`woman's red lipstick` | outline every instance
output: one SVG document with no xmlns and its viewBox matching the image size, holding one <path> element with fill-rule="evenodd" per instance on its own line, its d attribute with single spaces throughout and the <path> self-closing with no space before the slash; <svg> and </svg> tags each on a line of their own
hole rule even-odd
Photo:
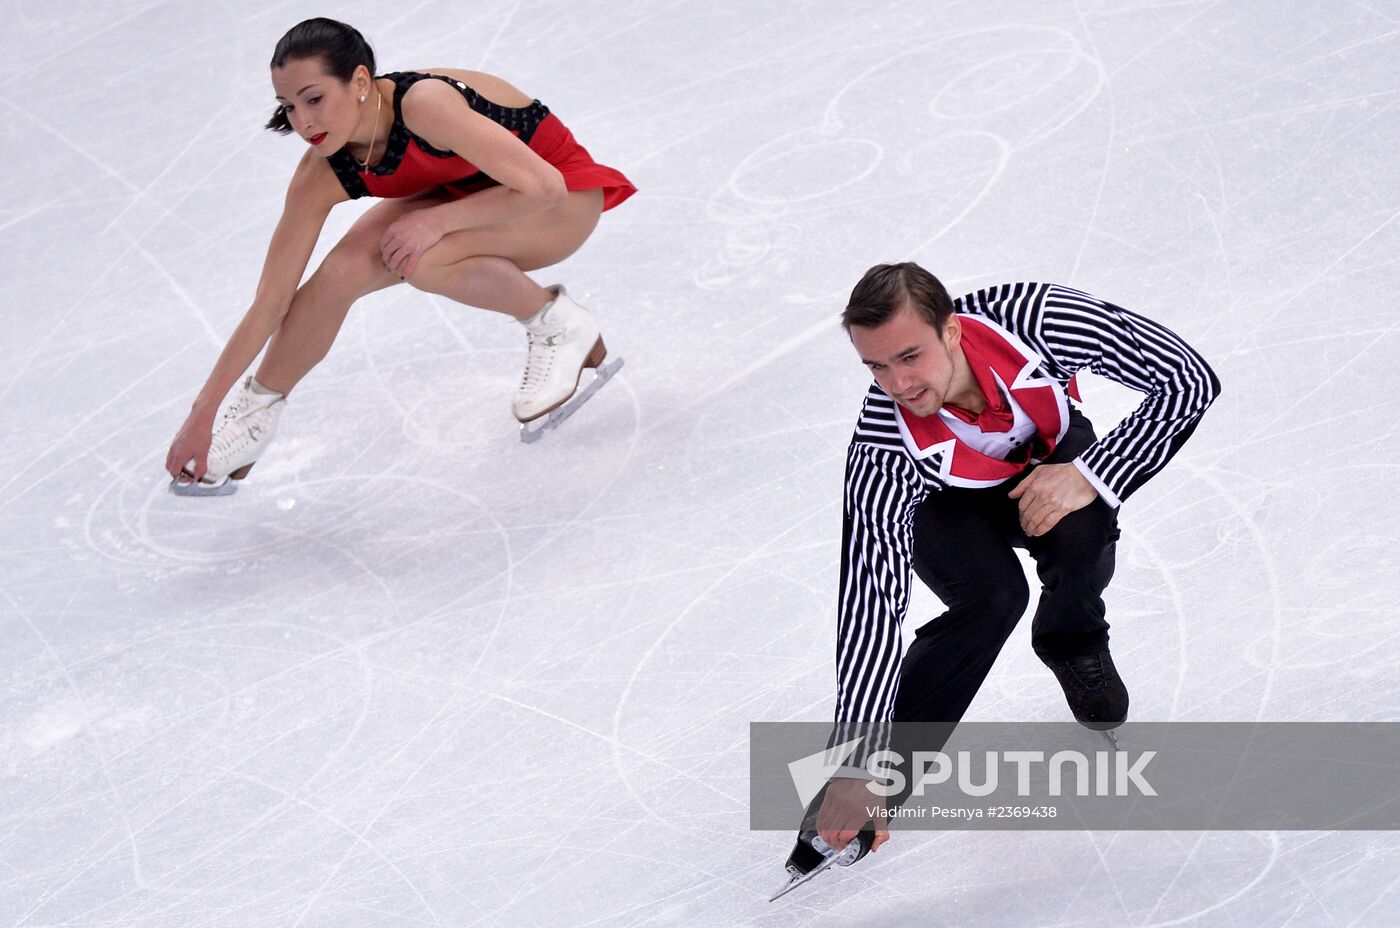
<svg viewBox="0 0 1400 928">
<path fill-rule="evenodd" d="M 313 145 L 318 145 L 325 140 L 328 133 L 323 132 L 308 139 L 309 143 Z"/>
</svg>

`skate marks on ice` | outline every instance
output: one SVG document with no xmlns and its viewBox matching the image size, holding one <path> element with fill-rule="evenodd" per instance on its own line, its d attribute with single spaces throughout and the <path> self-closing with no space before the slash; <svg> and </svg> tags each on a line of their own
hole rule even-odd
<svg viewBox="0 0 1400 928">
<path fill-rule="evenodd" d="M 744 363 L 752 347 L 736 353 L 742 365 L 657 424 L 698 408 L 813 338 L 838 332 L 833 322 L 811 320 L 818 307 L 827 318 L 849 290 L 849 279 L 829 292 L 812 290 L 812 282 L 829 275 L 818 271 L 800 272 L 814 255 L 831 250 L 830 231 L 867 214 L 880 224 L 867 249 L 890 260 L 915 259 L 957 227 L 993 195 L 1012 161 L 1072 123 L 1096 101 L 1105 83 L 1103 69 L 1069 31 L 1051 27 L 1019 26 L 954 30 L 936 40 L 903 48 L 862 71 L 833 92 L 814 126 L 801 126 L 765 140 L 747 154 L 705 204 L 704 216 L 724 237 L 717 254 L 695 270 L 695 282 L 708 291 L 773 274 L 786 292 L 778 316 L 787 322 L 780 346 Z M 932 53 L 1001 72 L 998 81 L 974 81 L 950 65 L 930 72 L 926 62 Z M 937 229 L 884 221 L 891 208 L 936 218 Z M 743 336 L 773 328 L 757 323 L 735 334 Z M 894 122 L 882 115 L 893 108 L 902 115 Z M 716 236 L 715 228 L 704 228 L 706 239 Z"/>
<path fill-rule="evenodd" d="M 514 611 L 510 575 L 519 558 L 500 525 L 504 554 L 502 568 L 472 586 L 459 575 L 450 592 L 470 603 L 462 606 L 443 594 L 425 597 L 430 611 L 415 618 L 397 561 L 375 560 L 376 585 L 391 577 L 403 615 L 397 623 L 386 622 L 382 602 L 347 611 L 337 589 L 353 594 L 363 581 L 331 564 L 324 579 L 306 573 L 304 564 L 292 570 L 318 594 L 293 612 L 311 611 L 300 625 L 257 621 L 220 623 L 218 612 L 276 613 L 279 598 L 213 607 L 216 616 L 174 631 L 141 635 L 119 653 L 96 655 L 88 672 L 155 695 L 141 717 L 155 719 L 117 757 L 120 787 L 134 798 L 138 833 L 163 837 L 144 857 L 148 878 L 129 894 L 106 904 L 215 911 L 284 867 L 283 855 L 263 856 L 268 841 L 281 844 L 297 859 L 312 851 L 305 841 L 343 843 L 342 865 L 353 854 L 353 869 L 337 878 L 336 899 L 355 884 L 380 893 L 397 884 L 414 893 L 426 874 L 406 875 L 399 821 L 388 840 L 377 830 L 395 817 L 384 813 L 418 801 L 423 778 L 457 790 L 461 766 L 414 774 L 435 763 L 428 745 L 472 744 L 471 723 L 496 698 L 486 658 L 491 642 Z M 192 834 L 172 847 L 167 842 L 182 832 L 180 808 L 237 796 L 248 818 L 202 817 L 208 837 Z M 37 795 L 29 822 L 51 826 L 64 803 L 83 807 L 89 790 Z M 78 874 L 114 858 L 109 833 L 98 828 L 93 846 L 73 848 Z M 248 580 L 277 589 L 268 560 L 248 559 L 246 553 L 222 559 Z M 328 877 L 292 864 L 281 877 L 287 886 L 323 892 Z M 421 758 L 386 788 L 377 772 L 408 752 Z M 332 534 L 324 529 L 270 545 L 273 556 Z M 332 495 L 345 498 L 347 516 L 368 502 L 345 480 Z M 206 576 L 198 586 L 206 602 L 237 603 Z M 227 525 L 262 525 L 268 513 L 251 514 L 245 511 L 221 520 Z M 450 628 L 464 622 L 481 648 L 474 654 L 459 647 L 464 637 Z M 91 700 L 103 685 L 87 678 L 80 684 Z M 158 781 L 140 772 L 147 763 L 167 772 Z M 363 753 L 371 745 L 398 745 L 392 752 Z M 59 883 L 59 896 L 77 891 L 81 884 Z M 56 748 L 46 745 L 40 760 L 57 761 Z M 325 631 L 352 628 L 359 633 L 346 639 Z M 404 524 L 397 547 L 418 533 Z M 412 719 L 412 727 L 396 734 L 397 718 Z M 445 507 L 437 505 L 429 522 L 441 524 Z M 366 813 L 345 809 L 367 802 Z M 446 651 L 447 662 L 427 656 Z M 427 816 L 418 830 L 434 827 Z M 25 818 L 13 823 L 23 834 Z"/>
<path fill-rule="evenodd" d="M 805 256 L 831 250 L 831 231 L 899 211 L 936 218 L 938 229 L 930 235 L 924 223 L 879 223 L 868 249 L 893 261 L 916 257 L 958 225 L 993 193 L 1013 157 L 1033 156 L 1037 146 L 1078 119 L 1097 99 L 1105 81 L 1102 68 L 1071 32 L 1053 27 L 1010 26 L 949 30 L 933 41 L 909 44 L 883 56 L 830 93 L 814 124 L 800 125 L 795 110 L 781 110 L 777 125 L 793 127 L 775 136 L 770 133 L 741 160 L 707 203 L 706 216 L 727 231 L 722 252 L 697 270 L 696 282 L 707 289 L 731 284 L 741 275 L 776 273 L 799 290 L 828 275 L 783 273 L 807 263 Z M 930 56 L 937 56 L 941 66 L 929 69 Z"/>
</svg>

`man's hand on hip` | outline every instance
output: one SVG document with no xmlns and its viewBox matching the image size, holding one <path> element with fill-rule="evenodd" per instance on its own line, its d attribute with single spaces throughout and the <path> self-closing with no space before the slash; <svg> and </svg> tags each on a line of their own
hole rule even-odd
<svg viewBox="0 0 1400 928">
<path fill-rule="evenodd" d="M 1049 532 L 1065 515 L 1088 506 L 1097 498 L 1097 491 L 1072 463 L 1060 464 L 1043 464 L 1035 467 L 1025 479 L 1009 494 L 1010 498 L 1019 500 L 1019 512 L 1021 525 L 1027 536 L 1035 537 Z"/>
</svg>

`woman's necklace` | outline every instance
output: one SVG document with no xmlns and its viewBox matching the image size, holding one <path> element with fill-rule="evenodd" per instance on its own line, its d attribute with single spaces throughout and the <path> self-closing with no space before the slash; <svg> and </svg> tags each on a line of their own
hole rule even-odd
<svg viewBox="0 0 1400 928">
<path fill-rule="evenodd" d="M 375 88 L 377 99 L 376 114 L 369 147 L 366 158 L 361 163 L 361 170 L 366 172 L 369 168 L 369 163 L 372 158 L 374 145 L 377 139 L 377 132 L 378 120 L 382 106 L 383 95 Z"/>
</svg>

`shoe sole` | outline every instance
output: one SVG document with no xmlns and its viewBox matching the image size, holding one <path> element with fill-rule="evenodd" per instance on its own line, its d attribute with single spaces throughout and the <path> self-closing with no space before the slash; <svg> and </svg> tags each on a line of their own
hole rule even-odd
<svg viewBox="0 0 1400 928">
<path fill-rule="evenodd" d="M 1126 721 L 1126 715 L 1124 718 L 1113 722 L 1103 722 L 1087 721 L 1083 719 L 1075 718 L 1079 724 L 1087 729 L 1100 732 L 1110 731 L 1122 726 Z"/>
</svg>

